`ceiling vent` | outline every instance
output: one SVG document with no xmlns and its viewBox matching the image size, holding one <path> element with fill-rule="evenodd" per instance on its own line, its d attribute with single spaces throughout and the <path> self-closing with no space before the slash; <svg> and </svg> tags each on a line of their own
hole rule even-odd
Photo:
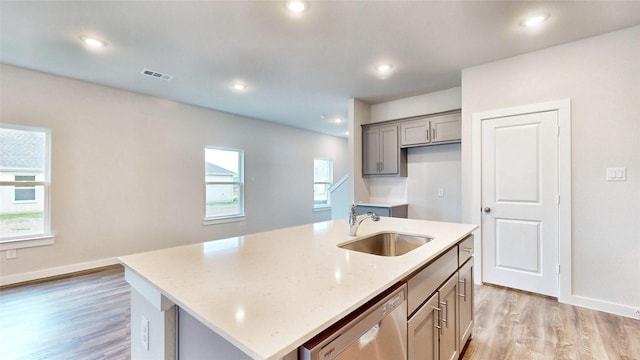
<svg viewBox="0 0 640 360">
<path fill-rule="evenodd" d="M 141 72 L 143 75 L 159 79 L 166 80 L 170 80 L 174 77 L 171 75 L 161 73 L 151 70 L 147 69 L 143 69 Z"/>
</svg>

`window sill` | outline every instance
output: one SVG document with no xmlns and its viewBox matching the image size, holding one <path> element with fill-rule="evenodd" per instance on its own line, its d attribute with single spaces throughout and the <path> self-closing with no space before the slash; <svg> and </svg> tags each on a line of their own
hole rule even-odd
<svg viewBox="0 0 640 360">
<path fill-rule="evenodd" d="M 314 207 L 313 211 L 316 212 L 320 212 L 329 211 L 331 210 L 331 206 L 321 206 L 317 207 Z"/>
<path fill-rule="evenodd" d="M 220 218 L 205 218 L 203 224 L 204 226 L 230 223 L 237 222 L 246 221 L 246 216 L 244 215 L 239 215 L 237 216 L 232 216 Z"/>
<path fill-rule="evenodd" d="M 52 245 L 54 244 L 54 235 L 40 235 L 37 236 L 13 239 L 0 240 L 0 251 L 25 248 L 45 246 Z"/>
</svg>

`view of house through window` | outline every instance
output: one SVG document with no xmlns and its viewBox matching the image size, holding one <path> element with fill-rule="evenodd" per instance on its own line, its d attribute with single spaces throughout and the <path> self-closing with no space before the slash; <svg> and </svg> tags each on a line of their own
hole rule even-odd
<svg viewBox="0 0 640 360">
<path fill-rule="evenodd" d="M 244 216 L 243 195 L 243 151 L 239 150 L 210 147 L 205 147 L 205 173 L 206 195 L 205 217 L 208 219 L 225 218 L 240 216 Z"/>
<path fill-rule="evenodd" d="M 48 129 L 36 128 L 5 124 L 0 124 L 0 241 L 35 237 L 49 234 L 49 208 L 48 203 L 49 181 L 49 153 L 50 133 Z"/>
<path fill-rule="evenodd" d="M 330 199 L 329 188 L 331 187 L 333 180 L 333 164 L 331 160 L 321 159 L 316 158 L 314 161 L 314 208 L 330 207 Z"/>
</svg>

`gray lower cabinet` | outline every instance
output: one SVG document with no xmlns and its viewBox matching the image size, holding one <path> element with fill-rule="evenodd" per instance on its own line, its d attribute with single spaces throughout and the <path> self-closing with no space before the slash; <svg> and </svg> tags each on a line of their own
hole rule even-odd
<svg viewBox="0 0 640 360">
<path fill-rule="evenodd" d="M 437 329 L 439 322 L 439 295 L 437 293 L 428 300 L 408 322 L 408 360 L 435 360 L 439 358 L 439 329 Z"/>
<path fill-rule="evenodd" d="M 454 360 L 458 358 L 457 334 L 457 322 L 458 314 L 457 309 L 458 281 L 457 274 L 453 275 L 418 311 L 408 322 L 408 360 L 431 359 Z"/>
<path fill-rule="evenodd" d="M 473 236 L 469 236 L 435 261 L 408 279 L 408 311 L 410 315 L 407 322 L 408 338 L 408 360 L 455 360 L 460 357 L 466 343 L 471 337 L 473 325 Z M 426 301 L 420 294 L 430 297 Z"/>
<path fill-rule="evenodd" d="M 473 323 L 473 304 L 474 300 L 473 295 L 473 259 L 469 259 L 460 269 L 458 272 L 458 314 L 458 343 L 459 345 L 458 352 L 462 353 L 465 345 L 472 335 Z"/>
<path fill-rule="evenodd" d="M 408 206 L 407 204 L 387 206 L 388 205 L 365 205 L 357 204 L 356 207 L 357 215 L 365 214 L 369 212 L 373 212 L 380 216 L 406 218 L 408 217 Z"/>
</svg>

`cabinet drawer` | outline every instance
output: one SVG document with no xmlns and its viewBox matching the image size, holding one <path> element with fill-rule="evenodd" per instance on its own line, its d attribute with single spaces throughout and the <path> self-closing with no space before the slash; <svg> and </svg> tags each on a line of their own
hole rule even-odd
<svg viewBox="0 0 640 360">
<path fill-rule="evenodd" d="M 457 269 L 457 248 L 453 247 L 443 255 L 420 271 L 408 280 L 408 294 L 407 298 L 408 304 L 408 314 L 410 315 L 448 279 Z"/>
<path fill-rule="evenodd" d="M 458 244 L 458 267 L 462 266 L 467 260 L 473 256 L 474 248 L 474 238 L 472 234 L 464 240 Z"/>
</svg>

